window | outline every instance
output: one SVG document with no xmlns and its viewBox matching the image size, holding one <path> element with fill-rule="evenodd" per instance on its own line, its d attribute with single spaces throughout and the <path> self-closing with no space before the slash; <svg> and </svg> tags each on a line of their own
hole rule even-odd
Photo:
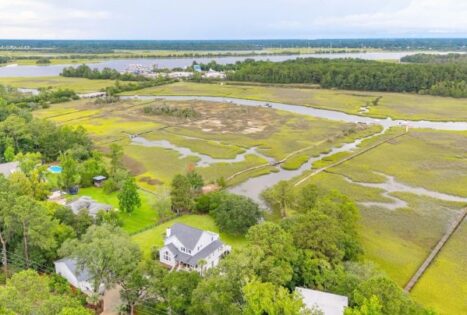
<svg viewBox="0 0 467 315">
<path fill-rule="evenodd" d="M 191 254 L 191 250 L 187 250 L 188 253 Z"/>
<path fill-rule="evenodd" d="M 183 247 L 182 247 L 179 249 L 183 252 L 185 252 L 187 250 Z"/>
<path fill-rule="evenodd" d="M 169 252 L 167 251 L 165 251 L 163 256 L 164 260 L 169 261 L 171 260 L 169 254 Z"/>
</svg>

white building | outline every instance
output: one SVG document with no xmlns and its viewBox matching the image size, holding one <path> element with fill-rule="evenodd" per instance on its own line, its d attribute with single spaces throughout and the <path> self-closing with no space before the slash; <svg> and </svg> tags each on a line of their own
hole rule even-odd
<svg viewBox="0 0 467 315">
<path fill-rule="evenodd" d="M 159 252 L 160 258 L 160 262 L 172 268 L 181 269 L 194 270 L 202 272 L 217 265 L 222 257 L 231 252 L 231 247 L 222 243 L 218 234 L 208 231 L 201 230 L 179 223 L 175 223 L 172 227 L 167 229 L 164 245 Z"/>
<path fill-rule="evenodd" d="M 317 309 L 323 312 L 324 315 L 343 315 L 346 307 L 348 307 L 348 298 L 345 296 L 338 295 L 310 289 L 298 287 L 297 286 L 296 291 L 302 296 L 305 307 L 311 310 L 315 310 Z"/>
<path fill-rule="evenodd" d="M 54 262 L 55 268 L 55 272 L 65 278 L 69 283 L 69 284 L 85 293 L 85 294 L 89 294 L 93 292 L 93 288 L 92 279 L 87 269 L 82 270 L 82 271 L 78 268 L 76 260 L 69 258 L 64 258 Z M 104 291 L 104 286 L 102 283 L 99 288 L 99 292 L 102 294 Z"/>
<path fill-rule="evenodd" d="M 7 178 L 12 174 L 17 171 L 19 170 L 19 162 L 18 162 L 14 161 L 16 162 L 12 162 L 4 163 L 0 164 L 0 174 L 2 174 Z"/>
<path fill-rule="evenodd" d="M 203 78 L 210 79 L 224 79 L 226 78 L 226 74 L 223 72 L 213 71 L 215 70 L 211 69 L 203 75 Z"/>
<path fill-rule="evenodd" d="M 174 79 L 188 79 L 193 77 L 193 72 L 178 71 L 176 72 L 170 72 L 168 75 L 169 78 Z"/>
</svg>

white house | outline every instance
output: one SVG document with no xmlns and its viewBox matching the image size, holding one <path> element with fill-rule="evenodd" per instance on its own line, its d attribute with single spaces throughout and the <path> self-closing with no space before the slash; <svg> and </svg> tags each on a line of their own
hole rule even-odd
<svg viewBox="0 0 467 315">
<path fill-rule="evenodd" d="M 219 72 L 212 69 L 211 69 L 203 75 L 203 78 L 210 79 L 224 79 L 226 78 L 226 74 L 223 72 Z"/>
<path fill-rule="evenodd" d="M 298 287 L 297 286 L 296 290 L 302 297 L 306 308 L 313 310 L 317 309 L 323 312 L 324 315 L 343 315 L 345 309 L 348 305 L 348 298 L 345 296 L 338 295 L 310 289 Z"/>
<path fill-rule="evenodd" d="M 93 288 L 92 279 L 87 269 L 79 270 L 76 260 L 69 258 L 64 258 L 54 262 L 55 268 L 55 272 L 65 278 L 69 283 L 69 284 L 85 293 L 85 294 L 89 294 L 93 292 Z M 99 288 L 99 292 L 102 294 L 104 291 L 104 286 L 102 283 Z"/>
<path fill-rule="evenodd" d="M 194 270 L 201 272 L 215 266 L 219 263 L 220 259 L 231 251 L 231 247 L 222 243 L 218 234 L 209 231 L 205 231 L 182 224 L 176 222 L 172 227 L 167 229 L 164 245 L 159 252 L 160 258 L 160 262 L 172 268 L 181 269 Z"/>
<path fill-rule="evenodd" d="M 169 78 L 174 79 L 188 79 L 193 77 L 193 72 L 177 71 L 175 72 L 170 72 L 168 75 Z"/>
</svg>

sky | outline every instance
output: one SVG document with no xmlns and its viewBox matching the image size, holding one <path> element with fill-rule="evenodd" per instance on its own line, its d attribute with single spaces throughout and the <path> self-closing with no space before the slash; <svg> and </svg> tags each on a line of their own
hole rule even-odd
<svg viewBox="0 0 467 315">
<path fill-rule="evenodd" d="M 296 39 L 337 38 L 408 37 L 467 37 L 467 0 L 267 0 L 0 0 L 0 38 L 5 39 L 206 39 L 277 39 L 292 38 Z"/>
</svg>

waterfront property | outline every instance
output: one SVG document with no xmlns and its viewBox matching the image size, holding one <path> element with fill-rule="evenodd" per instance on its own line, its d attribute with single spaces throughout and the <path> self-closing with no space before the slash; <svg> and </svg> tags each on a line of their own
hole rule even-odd
<svg viewBox="0 0 467 315">
<path fill-rule="evenodd" d="M 160 258 L 160 262 L 168 266 L 173 270 L 194 270 L 202 272 L 218 265 L 220 259 L 231 251 L 231 247 L 222 243 L 218 234 L 209 231 L 205 231 L 180 223 L 176 223 L 167 229 L 164 245 L 159 252 Z"/>
</svg>

